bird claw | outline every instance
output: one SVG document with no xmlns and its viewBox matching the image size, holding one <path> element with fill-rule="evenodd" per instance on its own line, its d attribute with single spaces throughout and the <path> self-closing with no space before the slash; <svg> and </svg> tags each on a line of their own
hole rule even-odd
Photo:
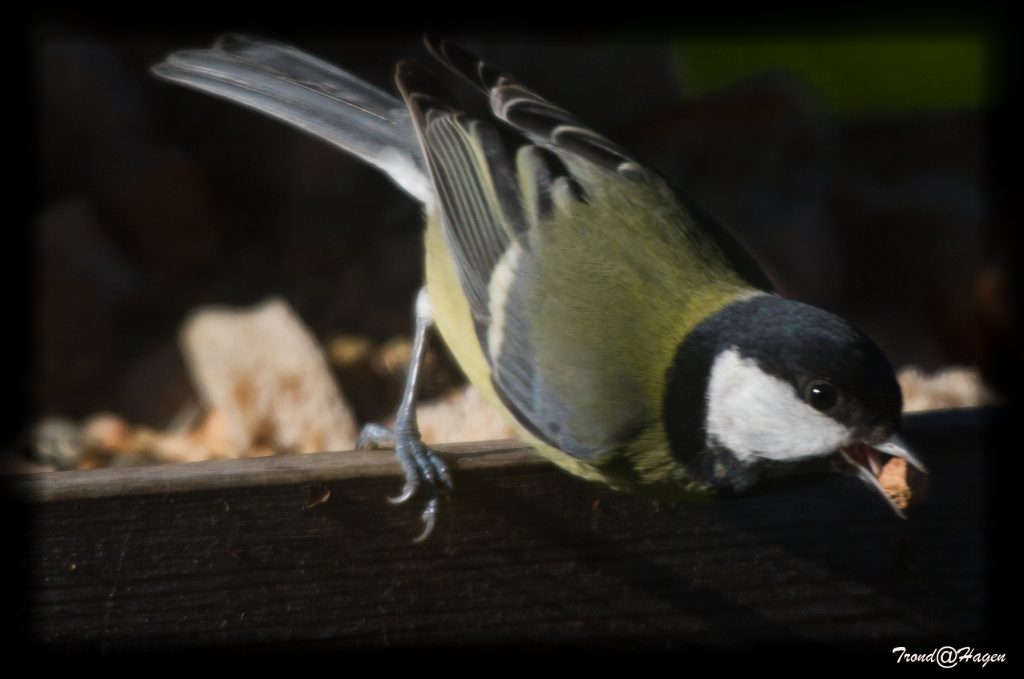
<svg viewBox="0 0 1024 679">
<path fill-rule="evenodd" d="M 405 503 L 407 501 L 415 494 L 416 486 L 407 482 L 398 496 L 388 497 L 386 498 L 389 503 L 393 505 L 397 505 Z"/>
<path fill-rule="evenodd" d="M 421 519 L 424 524 L 424 528 L 420 535 L 413 540 L 413 543 L 417 544 L 426 540 L 433 531 L 436 523 L 439 509 L 439 499 L 435 497 L 428 501 L 428 502 L 421 515 Z"/>
<path fill-rule="evenodd" d="M 370 424 L 365 426 L 359 437 L 357 446 L 364 449 L 393 445 L 397 459 L 402 466 L 406 479 L 400 495 L 386 498 L 388 502 L 394 505 L 403 504 L 413 497 L 420 488 L 424 488 L 428 496 L 426 505 L 421 515 L 424 526 L 422 533 L 412 542 L 419 543 L 427 539 L 435 527 L 440 509 L 440 500 L 438 496 L 438 486 L 450 491 L 454 487 L 446 463 L 437 454 L 423 443 L 416 433 L 396 433 L 380 425 Z"/>
<path fill-rule="evenodd" d="M 445 462 L 432 451 L 428 451 L 428 459 L 434 470 L 435 475 L 443 487 L 449 491 L 453 490 L 453 483 Z"/>
</svg>

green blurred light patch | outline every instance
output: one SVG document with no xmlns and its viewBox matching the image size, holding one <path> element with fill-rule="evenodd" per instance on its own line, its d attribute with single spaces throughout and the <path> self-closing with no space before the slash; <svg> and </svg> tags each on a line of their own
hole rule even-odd
<svg viewBox="0 0 1024 679">
<path fill-rule="evenodd" d="M 880 37 L 876 38 L 814 38 L 726 39 L 704 38 L 680 41 L 676 49 L 676 63 L 684 93 L 689 96 L 699 96 L 733 84 L 746 77 L 767 71 L 785 71 L 796 76 L 817 90 L 826 104 L 836 113 L 850 116 L 897 114 L 980 109 L 986 104 L 986 72 L 987 42 L 981 37 Z"/>
</svg>

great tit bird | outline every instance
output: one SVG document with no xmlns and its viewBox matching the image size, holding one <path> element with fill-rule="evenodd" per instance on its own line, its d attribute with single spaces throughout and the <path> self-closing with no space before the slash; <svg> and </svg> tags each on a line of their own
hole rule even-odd
<svg viewBox="0 0 1024 679">
<path fill-rule="evenodd" d="M 414 407 L 428 328 L 435 325 L 469 380 L 539 454 L 579 477 L 664 498 L 730 494 L 829 468 L 846 468 L 887 497 L 878 481 L 883 456 L 901 457 L 923 472 L 924 466 L 897 437 L 902 395 L 888 360 L 870 339 L 835 314 L 772 294 L 765 275 L 727 232 L 618 145 L 579 122 L 573 115 L 452 43 L 426 41 L 435 60 L 471 83 L 488 99 L 490 114 L 480 119 L 465 114 L 428 68 L 406 60 L 397 65 L 395 79 L 401 100 L 328 63 L 286 45 L 229 34 L 209 49 L 177 51 L 152 69 L 157 76 L 244 104 L 301 128 L 376 166 L 425 208 L 426 284 L 416 299 L 413 359 L 393 431 L 372 424 L 364 430 L 360 445 L 393 444 L 407 480 L 397 503 L 425 490 L 423 540 L 437 520 L 439 487 L 452 488 L 446 464 L 419 439 Z"/>
</svg>

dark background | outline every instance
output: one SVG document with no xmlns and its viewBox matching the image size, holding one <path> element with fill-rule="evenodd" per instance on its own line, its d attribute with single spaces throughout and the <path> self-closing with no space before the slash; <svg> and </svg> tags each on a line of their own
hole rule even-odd
<svg viewBox="0 0 1024 679">
<path fill-rule="evenodd" d="M 338 333 L 364 333 L 378 340 L 408 332 L 409 305 L 420 278 L 420 222 L 416 206 L 374 172 L 324 144 L 265 117 L 150 77 L 145 70 L 175 48 L 208 45 L 221 31 L 240 31 L 292 43 L 386 86 L 397 58 L 423 55 L 417 39 L 425 29 L 459 40 L 648 160 L 722 220 L 760 259 L 782 292 L 846 315 L 880 343 L 897 365 L 978 365 L 989 382 L 1014 397 L 1021 377 L 1017 283 L 1020 251 L 1015 207 L 1017 118 L 1010 102 L 1015 80 L 1006 17 L 963 9 L 898 13 L 887 7 L 841 15 L 770 11 L 744 17 L 683 11 L 664 17 L 589 17 L 590 24 L 509 8 L 506 17 L 415 15 L 388 5 L 375 16 L 352 16 L 346 7 L 312 13 L 296 8 L 184 8 L 178 5 L 122 12 L 45 10 L 19 17 L 10 146 L 21 162 L 7 182 L 16 208 L 7 242 L 14 402 L 7 408 L 3 442 L 11 441 L 34 419 L 46 413 L 80 417 L 104 408 L 153 426 L 163 426 L 190 391 L 174 338 L 185 315 L 198 304 L 249 304 L 272 294 L 283 294 L 323 341 Z M 745 75 L 722 73 L 688 89 L 675 51 L 689 39 L 741 41 L 763 36 L 801 39 L 966 37 L 985 45 L 985 93 L 978 101 L 965 92 L 942 103 L 912 104 L 867 89 L 835 106 L 800 74 L 767 73 L 762 53 L 746 54 Z M 990 511 L 993 590 L 1011 599 L 1009 507 L 996 503 L 1008 483 L 1009 447 L 996 440 Z M 861 80 L 901 80 L 909 91 L 923 79 L 947 83 L 946 62 L 893 78 L 898 66 L 882 62 Z M 839 72 L 824 48 L 813 69 Z M 29 538 L 12 534 L 4 544 L 19 554 Z M 25 595 L 15 578 L 10 591 Z"/>
<path fill-rule="evenodd" d="M 56 11 L 25 17 L 23 38 L 30 106 L 25 137 L 30 152 L 24 237 L 16 246 L 24 271 L 23 423 L 46 414 L 78 418 L 105 409 L 150 426 L 164 426 L 191 392 L 175 337 L 187 312 L 202 304 L 249 305 L 271 295 L 283 295 L 324 343 L 340 334 L 364 334 L 378 341 L 409 333 L 411 299 L 422 277 L 419 208 L 380 174 L 311 136 L 241 107 L 153 78 L 146 69 L 174 49 L 209 45 L 220 32 L 234 30 L 289 42 L 389 89 L 396 60 L 427 57 L 419 39 L 425 28 L 461 43 L 569 110 L 652 165 L 727 226 L 757 257 L 781 293 L 842 314 L 876 340 L 897 366 L 977 365 L 993 387 L 1012 393 L 1019 373 L 1018 317 L 1011 293 L 1016 272 L 1010 225 L 996 201 L 1001 144 L 993 144 L 1007 75 L 1001 67 L 1003 47 L 994 19 L 976 14 L 941 14 L 931 23 L 884 15 L 736 23 L 714 17 L 545 31 L 515 23 L 474 26 L 402 16 L 388 24 L 369 18 L 342 22 L 241 15 L 139 22 Z"/>
</svg>

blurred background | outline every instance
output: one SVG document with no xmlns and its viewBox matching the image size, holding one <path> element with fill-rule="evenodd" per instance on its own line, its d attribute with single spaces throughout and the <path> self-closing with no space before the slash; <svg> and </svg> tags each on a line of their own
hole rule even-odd
<svg viewBox="0 0 1024 679">
<path fill-rule="evenodd" d="M 198 399 L 179 336 L 189 314 L 206 305 L 249 307 L 269 298 L 282 298 L 320 344 L 357 422 L 386 418 L 397 403 L 413 296 L 423 277 L 419 207 L 377 172 L 311 136 L 239 106 L 153 78 L 147 69 L 175 49 L 207 46 L 226 29 L 252 33 L 295 45 L 389 90 L 396 60 L 426 57 L 416 26 L 389 33 L 253 22 L 143 30 L 122 29 L 62 16 L 37 16 L 27 22 L 25 38 L 31 97 L 31 203 L 25 226 L 28 356 L 24 364 L 25 410 L 8 433 L 5 451 L 23 450 L 26 432 L 48 418 L 74 423 L 103 412 L 134 425 L 166 430 Z M 1020 375 L 1020 324 L 1013 298 L 1014 250 L 992 198 L 990 127 L 993 105 L 1001 94 L 998 45 L 977 21 L 908 33 L 872 27 L 844 31 L 687 29 L 680 24 L 655 31 L 608 27 L 590 34 L 518 36 L 432 28 L 476 52 L 635 153 L 726 226 L 755 255 L 781 294 L 840 313 L 878 342 L 898 369 L 913 366 L 927 373 L 959 365 L 977 372 L 986 399 L 1007 398 Z M 462 380 L 438 343 L 425 397 L 443 396 Z"/>
</svg>

